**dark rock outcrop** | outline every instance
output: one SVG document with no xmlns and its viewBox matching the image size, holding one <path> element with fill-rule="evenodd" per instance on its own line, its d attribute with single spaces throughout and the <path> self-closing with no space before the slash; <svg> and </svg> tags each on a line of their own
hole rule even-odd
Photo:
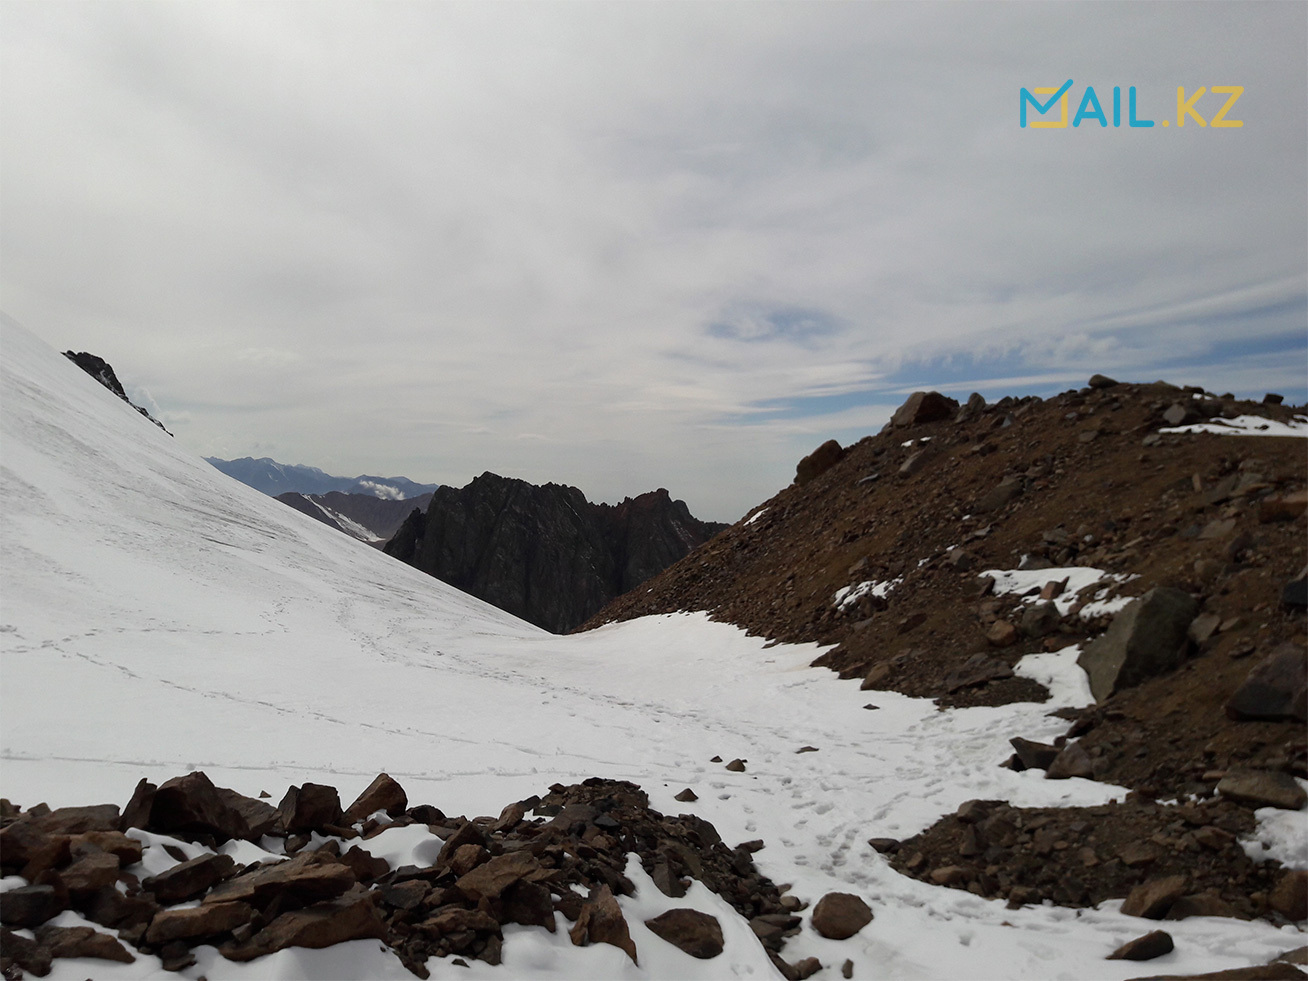
<svg viewBox="0 0 1308 981">
<path fill-rule="evenodd" d="M 87 352 L 65 351 L 64 355 L 143 416 L 165 432 L 170 432 L 143 407 L 135 405 L 128 397 L 111 365 L 103 359 Z"/>
<path fill-rule="evenodd" d="M 425 513 L 415 509 L 383 550 L 391 555 L 504 610 L 558 634 L 576 628 L 610 601 L 676 562 L 725 526 L 695 519 L 684 504 L 660 489 L 613 506 L 590 504 L 578 488 L 554 484 L 538 486 L 486 472 L 463 488 L 442 487 L 435 493 Z"/>
</svg>

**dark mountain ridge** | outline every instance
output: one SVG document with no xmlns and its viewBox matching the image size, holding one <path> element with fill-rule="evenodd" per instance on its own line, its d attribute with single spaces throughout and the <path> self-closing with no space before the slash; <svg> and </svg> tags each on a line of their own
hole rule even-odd
<svg viewBox="0 0 1308 981">
<path fill-rule="evenodd" d="M 672 500 L 664 488 L 612 505 L 590 503 L 578 488 L 551 483 L 540 486 L 486 472 L 463 488 L 442 487 L 435 491 L 425 513 L 415 509 L 384 549 L 389 554 L 515 615 L 559 634 L 575 628 L 615 597 L 636 587 L 726 526 L 693 518 L 684 502 Z"/>
</svg>

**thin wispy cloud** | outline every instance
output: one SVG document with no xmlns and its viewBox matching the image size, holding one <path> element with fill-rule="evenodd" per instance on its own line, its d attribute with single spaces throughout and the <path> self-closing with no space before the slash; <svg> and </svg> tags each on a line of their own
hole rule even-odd
<svg viewBox="0 0 1308 981">
<path fill-rule="evenodd" d="M 1305 399 L 1308 338 L 1307 10 L 1301 5 L 299 3 L 148 5 L 110 1 L 96 4 L 0 4 L 0 303 L 54 346 L 91 350 L 111 360 L 127 384 L 148 388 L 180 440 L 207 456 L 269 455 L 338 472 L 402 473 L 419 480 L 462 483 L 484 470 L 570 483 L 605 501 L 664 485 L 707 517 L 733 519 L 789 481 L 796 459 L 828 436 L 878 428 L 909 386 L 1055 393 L 1095 370 Z M 1137 87 L 1139 112 L 1157 127 L 1019 128 L 1019 90 L 1071 79 L 1074 109 L 1089 85 L 1107 108 L 1113 87 Z M 1241 84 L 1240 128 L 1175 127 L 1176 88 Z M 1210 92 L 1196 106 L 1207 119 L 1220 107 Z"/>
</svg>

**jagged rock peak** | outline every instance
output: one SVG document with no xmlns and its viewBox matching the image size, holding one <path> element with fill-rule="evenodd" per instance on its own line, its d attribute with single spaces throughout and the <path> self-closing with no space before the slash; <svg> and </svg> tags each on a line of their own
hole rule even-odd
<svg viewBox="0 0 1308 981">
<path fill-rule="evenodd" d="M 576 628 L 613 598 L 632 589 L 681 558 L 725 526 L 695 519 L 683 501 L 676 500 L 663 488 L 611 505 L 590 503 L 577 487 L 552 483 L 538 485 L 486 471 L 462 488 L 444 487 L 435 492 L 425 513 L 415 508 L 385 547 L 385 552 L 524 619 L 557 633 Z"/>
<path fill-rule="evenodd" d="M 71 351 L 62 352 L 67 358 L 80 367 L 99 382 L 106 388 L 164 431 L 172 435 L 167 429 L 144 408 L 131 402 L 110 364 L 103 359 L 88 352 L 75 352 Z"/>
</svg>

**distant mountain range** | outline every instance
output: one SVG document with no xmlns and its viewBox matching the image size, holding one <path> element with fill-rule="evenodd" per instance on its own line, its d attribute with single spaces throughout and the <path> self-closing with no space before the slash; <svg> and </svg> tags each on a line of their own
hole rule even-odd
<svg viewBox="0 0 1308 981">
<path fill-rule="evenodd" d="M 427 508 L 432 498 L 431 492 L 415 497 L 398 500 L 381 498 L 366 494 L 349 494 L 333 491 L 323 495 L 293 492 L 277 495 L 277 500 L 351 536 L 380 548 L 392 537 L 413 510 Z"/>
<path fill-rule="evenodd" d="M 344 494 L 363 495 L 393 501 L 406 500 L 433 492 L 442 485 L 417 483 L 405 477 L 383 477 L 366 475 L 350 478 L 331 475 L 316 467 L 280 463 L 270 458 L 242 458 L 234 460 L 206 457 L 207 462 L 237 480 L 272 497 L 290 493 L 321 495 L 337 492 Z"/>
</svg>

